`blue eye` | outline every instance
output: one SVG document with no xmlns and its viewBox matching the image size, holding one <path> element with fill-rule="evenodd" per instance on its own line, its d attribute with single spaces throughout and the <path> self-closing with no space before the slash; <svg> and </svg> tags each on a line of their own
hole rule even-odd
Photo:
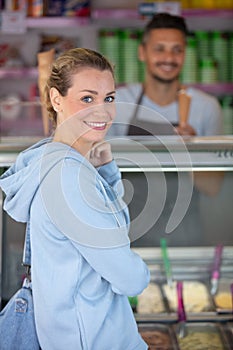
<svg viewBox="0 0 233 350">
<path fill-rule="evenodd" d="M 81 100 L 86 103 L 91 103 L 93 100 L 94 99 L 90 96 L 84 96 L 84 98 L 83 96 Z"/>
<path fill-rule="evenodd" d="M 115 99 L 115 97 L 113 96 L 108 96 L 105 98 L 105 102 L 110 103 L 114 101 Z"/>
</svg>

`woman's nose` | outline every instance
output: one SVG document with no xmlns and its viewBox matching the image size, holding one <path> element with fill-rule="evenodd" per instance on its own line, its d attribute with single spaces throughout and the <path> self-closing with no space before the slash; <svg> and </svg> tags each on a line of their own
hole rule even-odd
<svg viewBox="0 0 233 350">
<path fill-rule="evenodd" d="M 96 105 L 95 105 L 93 109 L 93 111 L 96 115 L 106 113 L 106 105 L 104 103 L 100 103 Z"/>
</svg>

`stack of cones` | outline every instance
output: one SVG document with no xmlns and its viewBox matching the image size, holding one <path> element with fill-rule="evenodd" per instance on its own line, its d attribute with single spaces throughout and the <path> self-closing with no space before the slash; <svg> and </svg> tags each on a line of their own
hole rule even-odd
<svg viewBox="0 0 233 350">
<path fill-rule="evenodd" d="M 38 75 L 39 73 L 38 81 L 38 85 L 39 89 L 40 97 L 42 112 L 42 117 L 44 134 L 46 137 L 49 133 L 49 120 L 48 113 L 46 108 L 45 99 L 45 87 L 51 70 L 52 62 L 53 64 L 55 50 L 51 48 L 51 50 L 45 52 L 41 52 L 37 54 L 38 62 Z"/>
</svg>

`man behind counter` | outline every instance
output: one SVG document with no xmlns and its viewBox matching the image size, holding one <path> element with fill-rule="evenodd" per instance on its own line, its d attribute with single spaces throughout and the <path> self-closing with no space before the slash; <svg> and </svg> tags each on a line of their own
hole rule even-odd
<svg viewBox="0 0 233 350">
<path fill-rule="evenodd" d="M 111 129 L 110 137 L 132 135 L 163 135 L 172 134 L 205 136 L 212 135 L 220 135 L 222 131 L 222 114 L 220 104 L 216 98 L 200 90 L 181 85 L 179 78 L 185 59 L 186 39 L 188 31 L 184 18 L 166 13 L 155 14 L 146 26 L 138 50 L 139 59 L 145 63 L 145 80 L 142 84 L 138 83 L 130 84 L 117 89 L 116 97 L 117 115 Z M 205 237 L 201 222 L 198 191 L 211 195 L 216 195 L 222 182 L 222 173 L 211 173 L 207 172 L 199 173 L 195 172 L 194 183 L 198 190 L 193 192 L 188 214 L 183 219 L 180 225 L 172 231 L 172 235 L 166 235 L 169 245 L 182 246 L 198 245 L 202 244 Z M 167 187 L 167 198 L 163 211 L 156 223 L 148 233 L 134 243 L 135 246 L 150 246 L 159 245 L 159 238 L 164 236 L 165 228 L 175 203 L 178 189 L 178 183 L 176 177 L 169 173 L 166 175 Z M 141 176 L 130 174 L 130 182 L 134 185 L 134 203 L 146 203 L 147 197 L 143 190 Z M 181 91 L 191 97 L 186 122 L 179 125 L 180 118 L 179 116 Z M 142 220 L 136 225 L 134 219 L 138 214 L 138 208 L 131 206 L 132 223 L 131 228 L 132 232 L 142 232 L 147 222 Z M 157 203 L 161 203 L 158 191 L 159 186 L 152 186 L 154 193 L 149 192 L 152 197 L 157 198 Z M 147 208 L 147 217 L 154 217 L 156 210 L 154 205 Z M 183 175 L 186 186 L 191 186 L 189 173 Z M 157 177 L 151 173 L 152 181 L 159 181 Z"/>
<path fill-rule="evenodd" d="M 179 78 L 185 59 L 186 38 L 188 31 L 185 21 L 182 17 L 171 15 L 167 13 L 160 13 L 155 15 L 146 26 L 138 50 L 139 59 L 145 63 L 145 80 L 143 84 L 137 83 L 131 84 L 118 88 L 116 96 L 116 102 L 125 102 L 118 105 L 118 112 L 112 130 L 111 135 L 144 135 L 149 134 L 148 131 L 152 134 L 172 134 L 177 132 L 181 135 L 195 135 L 199 136 L 218 135 L 222 133 L 222 114 L 220 104 L 216 98 L 206 93 L 194 88 L 190 87 L 181 86 Z M 191 97 L 187 118 L 187 122 L 179 124 L 179 109 L 182 108 L 179 100 L 180 92 L 185 92 L 185 94 Z M 155 124 L 156 114 L 154 110 L 165 118 L 167 126 L 161 130 L 161 125 L 156 129 Z"/>
</svg>

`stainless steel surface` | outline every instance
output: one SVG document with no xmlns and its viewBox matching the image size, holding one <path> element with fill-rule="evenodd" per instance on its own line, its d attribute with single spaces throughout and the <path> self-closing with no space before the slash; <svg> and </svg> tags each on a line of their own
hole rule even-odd
<svg viewBox="0 0 233 350">
<path fill-rule="evenodd" d="M 220 135 L 218 136 L 202 136 L 204 137 L 186 136 L 183 137 L 179 136 L 129 136 L 115 137 L 109 138 L 112 148 L 116 151 L 142 151 L 144 147 L 144 149 L 149 149 L 152 151 L 167 151 L 171 149 L 171 148 L 177 151 L 181 151 L 185 149 L 192 151 L 215 150 L 225 150 L 227 146 L 231 151 L 233 148 L 233 135 L 222 136 Z"/>
<path fill-rule="evenodd" d="M 203 137 L 186 137 L 182 138 L 179 136 L 161 136 L 159 137 L 145 137 L 135 138 L 126 137 L 110 139 L 114 156 L 122 171 L 173 171 L 174 167 L 176 171 L 188 171 L 197 169 L 202 172 L 207 169 L 211 171 L 218 170 L 233 171 L 233 136 Z M 41 139 L 41 137 L 25 137 L 0 137 L 0 165 L 4 165 L 8 166 L 14 162 L 18 153 Z"/>
<path fill-rule="evenodd" d="M 185 279 L 191 276 L 198 279 L 201 275 L 203 279 L 208 279 L 211 275 L 211 271 L 212 263 L 215 247 L 211 246 L 207 247 L 169 247 L 169 255 L 174 276 L 175 280 L 180 276 Z M 146 262 L 151 268 L 152 278 L 159 278 L 160 281 L 162 281 L 164 277 L 164 273 L 162 257 L 160 248 L 156 247 L 146 248 L 141 247 L 137 248 L 132 249 L 139 254 Z M 222 262 L 221 267 L 221 275 L 228 276 L 232 279 L 233 273 L 233 246 L 225 246 L 224 249 Z"/>
<path fill-rule="evenodd" d="M 156 136 L 158 137 L 122 138 L 117 138 L 110 140 L 115 158 L 122 171 L 164 171 L 189 171 L 194 170 L 203 171 L 207 169 L 211 171 L 216 170 L 233 170 L 233 136 L 203 137 L 190 137 L 182 138 L 179 136 Z"/>
<path fill-rule="evenodd" d="M 158 349 L 156 348 L 163 350 L 179 350 L 177 341 L 176 336 L 174 332 L 174 330 L 171 326 L 162 324 L 160 323 L 147 323 L 145 324 L 141 322 L 138 323 L 139 332 L 145 334 L 149 333 L 149 336 L 146 338 L 150 341 L 148 341 L 149 349 Z M 154 343 L 153 340 L 153 335 L 156 340 L 157 333 L 158 334 L 160 334 L 165 337 L 165 339 L 161 339 L 161 343 L 159 345 L 154 339 Z"/>
<path fill-rule="evenodd" d="M 187 334 L 188 333 L 187 328 L 186 321 L 180 321 L 179 323 L 178 321 L 177 330 L 176 330 L 178 338 L 184 338 Z"/>
</svg>

